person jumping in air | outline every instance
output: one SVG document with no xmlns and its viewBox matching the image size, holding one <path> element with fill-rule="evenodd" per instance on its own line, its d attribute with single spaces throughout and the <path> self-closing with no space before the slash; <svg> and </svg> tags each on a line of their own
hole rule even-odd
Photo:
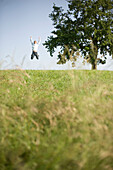
<svg viewBox="0 0 113 170">
<path fill-rule="evenodd" d="M 30 41 L 32 45 L 32 50 L 31 59 L 35 58 L 33 57 L 36 56 L 36 59 L 39 59 L 39 56 L 37 52 L 39 44 L 40 44 L 40 36 L 38 39 L 38 43 L 37 43 L 36 39 L 33 43 L 32 36 L 30 36 Z"/>
</svg>

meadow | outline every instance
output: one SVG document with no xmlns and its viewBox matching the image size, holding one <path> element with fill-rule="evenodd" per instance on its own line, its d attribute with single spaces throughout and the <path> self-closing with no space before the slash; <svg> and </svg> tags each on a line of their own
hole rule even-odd
<svg viewBox="0 0 113 170">
<path fill-rule="evenodd" d="M 85 70 L 55 71 L 17 70 L 1 70 L 0 73 L 0 170 L 113 170 L 113 72 L 107 71 L 91 71 Z"/>
</svg>

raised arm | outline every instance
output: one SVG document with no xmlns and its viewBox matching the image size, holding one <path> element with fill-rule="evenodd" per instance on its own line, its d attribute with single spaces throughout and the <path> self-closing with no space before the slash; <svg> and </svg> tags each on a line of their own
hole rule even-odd
<svg viewBox="0 0 113 170">
<path fill-rule="evenodd" d="M 36 44 L 40 44 L 41 40 L 40 36 L 39 38 L 38 36 L 38 43 Z"/>
<path fill-rule="evenodd" d="M 30 41 L 32 45 L 33 43 L 32 36 L 30 36 Z"/>
</svg>

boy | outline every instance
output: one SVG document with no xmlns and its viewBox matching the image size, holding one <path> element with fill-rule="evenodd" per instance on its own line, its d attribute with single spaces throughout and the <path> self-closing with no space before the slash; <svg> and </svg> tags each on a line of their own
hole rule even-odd
<svg viewBox="0 0 113 170">
<path fill-rule="evenodd" d="M 39 44 L 40 44 L 40 38 L 39 36 L 38 43 L 37 43 L 36 39 L 33 43 L 32 36 L 30 36 L 30 40 L 32 45 L 32 50 L 31 59 L 35 58 L 34 57 L 35 55 L 38 60 L 39 58 L 39 56 L 37 52 Z"/>
</svg>

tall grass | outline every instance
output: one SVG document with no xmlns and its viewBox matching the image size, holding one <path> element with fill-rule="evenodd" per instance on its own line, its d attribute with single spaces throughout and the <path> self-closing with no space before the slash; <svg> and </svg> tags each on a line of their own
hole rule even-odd
<svg viewBox="0 0 113 170">
<path fill-rule="evenodd" d="M 26 71 L 16 71 L 0 71 L 0 146 L 0 170 L 11 170 L 15 169 L 20 170 L 87 170 L 112 170 L 113 168 L 113 114 L 113 72 L 103 71 Z"/>
</svg>

